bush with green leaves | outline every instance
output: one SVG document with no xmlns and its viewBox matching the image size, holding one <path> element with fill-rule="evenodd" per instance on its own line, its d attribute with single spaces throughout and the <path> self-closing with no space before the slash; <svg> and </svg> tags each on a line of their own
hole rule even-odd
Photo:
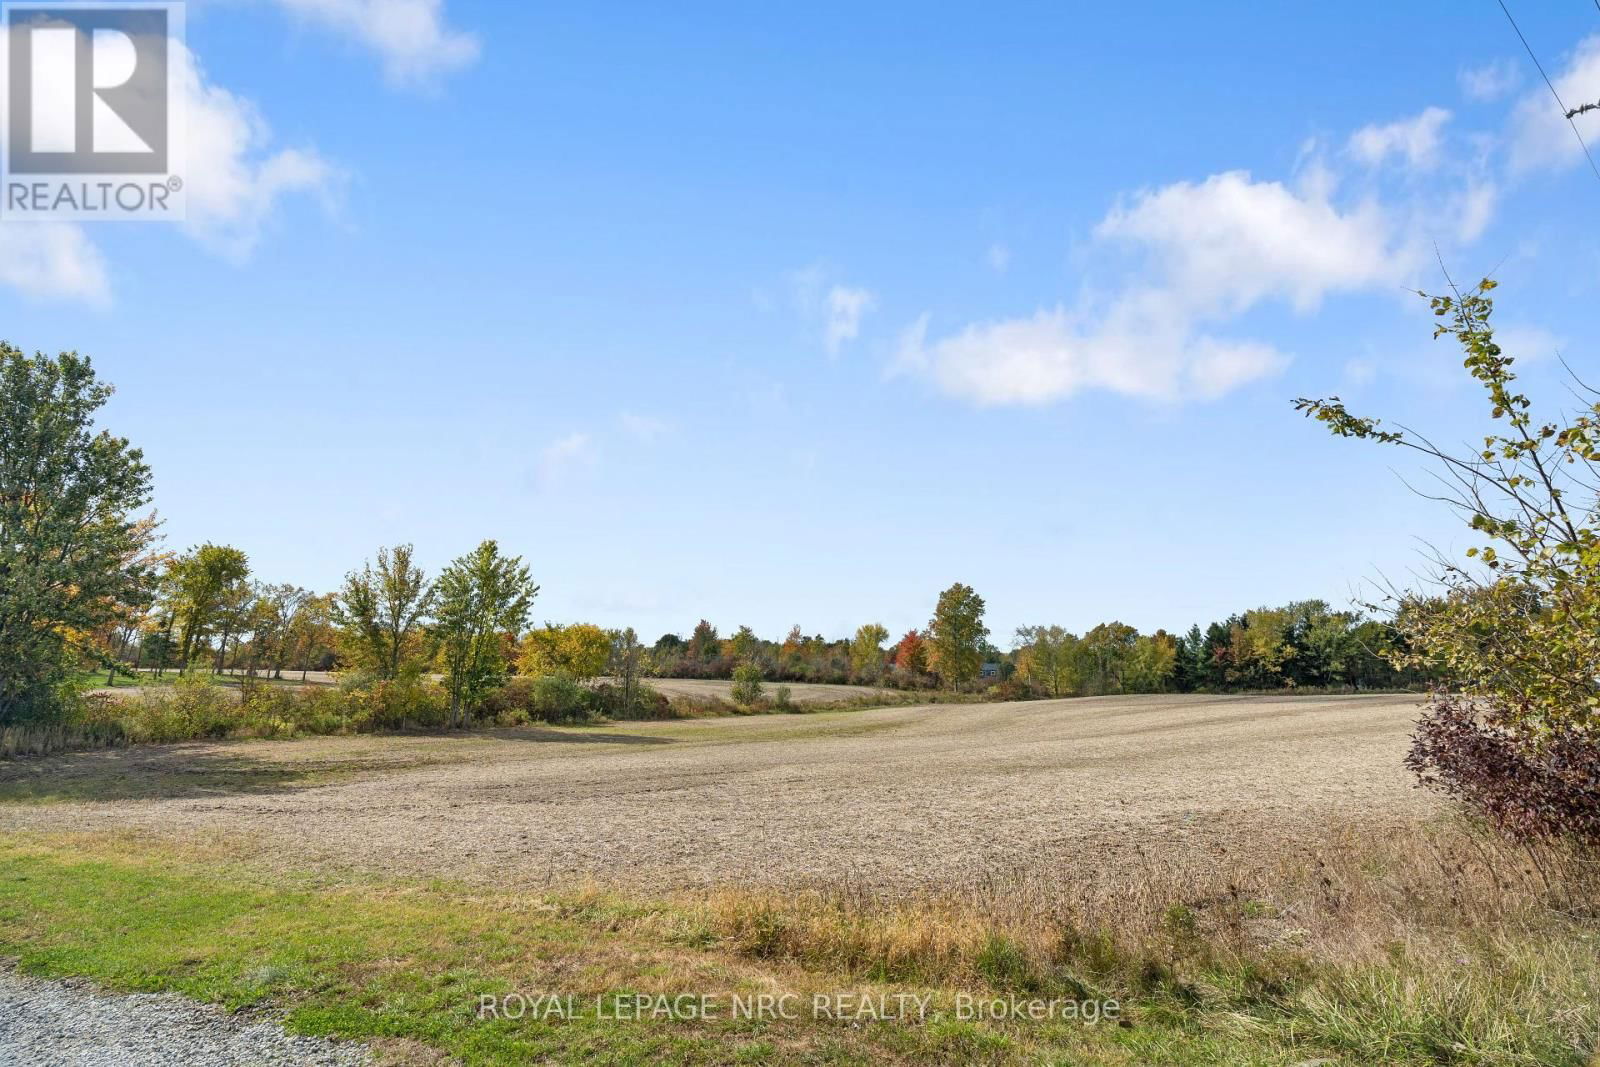
<svg viewBox="0 0 1600 1067">
<path fill-rule="evenodd" d="M 1409 763 L 1423 782 L 1457 798 L 1502 829 L 1525 839 L 1573 835 L 1600 843 L 1600 391 L 1589 390 L 1590 406 L 1576 414 L 1537 422 L 1530 399 L 1514 387 L 1513 359 L 1493 340 L 1491 279 L 1469 291 L 1428 298 L 1439 323 L 1434 336 L 1450 335 L 1462 348 L 1465 368 L 1484 390 L 1492 423 L 1477 451 L 1450 454 L 1410 427 L 1383 428 L 1379 420 L 1352 415 L 1338 399 L 1297 401 L 1297 408 L 1324 423 L 1336 436 L 1370 440 L 1415 451 L 1433 463 L 1446 499 L 1483 541 L 1467 551 L 1467 561 L 1441 560 L 1440 589 L 1428 595 L 1401 594 L 1394 601 L 1394 623 L 1406 641 L 1395 657 L 1401 666 L 1431 668 L 1448 680 L 1419 725 Z"/>
<path fill-rule="evenodd" d="M 635 682 L 631 688 L 605 683 L 596 686 L 592 692 L 598 710 L 608 718 L 620 720 L 656 720 L 674 717 L 670 702 L 665 695 L 651 687 Z"/>
<path fill-rule="evenodd" d="M 763 692 L 763 675 L 760 667 L 753 663 L 744 663 L 733 670 L 733 681 L 731 696 L 735 703 L 747 707 L 752 706 L 758 702 Z"/>
<path fill-rule="evenodd" d="M 483 698 L 483 710 L 486 716 L 503 725 L 518 725 L 522 721 L 553 723 L 583 721 L 593 716 L 598 709 L 597 698 L 593 691 L 564 676 L 553 674 L 535 678 L 515 676 Z"/>
</svg>

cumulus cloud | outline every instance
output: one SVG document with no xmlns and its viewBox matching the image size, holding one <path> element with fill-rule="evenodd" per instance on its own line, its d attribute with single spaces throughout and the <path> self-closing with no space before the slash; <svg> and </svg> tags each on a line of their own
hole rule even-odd
<svg viewBox="0 0 1600 1067">
<path fill-rule="evenodd" d="M 0 225 L 0 284 L 10 285 L 31 298 L 79 300 L 94 305 L 109 303 L 110 289 L 104 257 L 86 235 L 82 227 L 72 223 L 29 222 Z"/>
<path fill-rule="evenodd" d="M 1458 82 L 1464 95 L 1473 100 L 1483 102 L 1493 101 L 1501 98 L 1516 88 L 1521 80 L 1516 62 L 1510 59 L 1499 59 L 1477 67 L 1463 69 L 1458 76 Z"/>
<path fill-rule="evenodd" d="M 312 193 L 326 198 L 338 180 L 338 171 L 312 150 L 291 148 L 268 151 L 272 132 L 251 102 L 209 82 L 194 55 L 175 41 L 173 51 L 188 132 L 186 174 L 187 219 L 185 227 L 189 234 L 210 248 L 237 260 L 245 257 L 254 249 L 264 225 L 279 202 L 292 193 Z"/>
<path fill-rule="evenodd" d="M 1058 308 L 1041 310 L 1029 317 L 974 324 L 953 335 L 929 343 L 925 315 L 902 335 L 895 369 L 925 374 L 944 392 L 982 406 L 1046 404 L 1092 388 L 1167 402 L 1189 396 L 1215 398 L 1249 381 L 1278 372 L 1288 359 L 1269 345 L 1197 334 L 1154 294 L 1143 294 L 1120 304 L 1102 319 Z"/>
<path fill-rule="evenodd" d="M 1092 390 L 1168 402 L 1216 397 L 1281 371 L 1291 356 L 1279 347 L 1236 335 L 1236 320 L 1264 304 L 1309 315 L 1331 296 L 1412 289 L 1440 247 L 1447 254 L 1482 237 L 1518 167 L 1570 166 L 1581 157 L 1563 117 L 1545 93 L 1515 105 L 1513 159 L 1506 165 L 1506 138 L 1449 134 L 1451 111 L 1433 106 L 1400 120 L 1362 126 L 1330 151 L 1314 140 L 1304 144 L 1290 181 L 1267 180 L 1238 169 L 1144 190 L 1118 200 L 1093 229 L 1080 254 L 1086 280 L 1077 298 L 1021 315 L 936 329 L 936 319 L 925 315 L 904 331 L 889 373 L 920 376 L 944 392 L 980 405 L 1040 405 Z M 1574 101 L 1600 84 L 1600 34 L 1583 41 L 1566 63 L 1558 87 Z M 1510 72 L 1474 71 L 1470 91 L 1488 95 L 1490 74 L 1509 84 Z M 1534 350 L 1551 348 L 1550 338 L 1511 334 Z M 1600 112 L 1587 117 L 1600 145 Z"/>
<path fill-rule="evenodd" d="M 351 38 L 376 52 L 383 62 L 386 76 L 393 84 L 423 84 L 473 64 L 481 52 L 476 36 L 447 25 L 441 0 L 276 0 L 279 6 L 308 23 L 314 24 Z"/>
<path fill-rule="evenodd" d="M 1095 236 L 1135 243 L 1147 252 L 1152 263 L 1170 276 L 1175 296 L 1187 305 L 1229 312 L 1241 311 L 1268 296 L 1287 297 L 1298 310 L 1311 310 L 1327 292 L 1360 288 L 1377 281 L 1393 279 L 1412 255 L 1395 245 L 1391 222 L 1375 202 L 1365 200 L 1342 212 L 1331 200 L 1329 187 L 1320 178 L 1298 191 L 1276 181 L 1254 181 L 1248 172 L 1234 171 L 1213 176 L 1200 183 L 1180 182 L 1143 194 L 1113 210 L 1097 227 Z"/>
<path fill-rule="evenodd" d="M 1397 156 L 1412 170 L 1431 170 L 1438 164 L 1441 144 L 1441 132 L 1452 113 L 1442 108 L 1430 106 L 1414 117 L 1385 124 L 1374 124 L 1363 127 L 1350 136 L 1347 148 L 1354 157 L 1370 166 L 1379 166 Z"/>
<path fill-rule="evenodd" d="M 1561 170 L 1583 163 L 1583 151 L 1567 120 L 1543 84 L 1522 94 L 1513 110 L 1510 135 L 1510 168 L 1517 175 L 1539 170 Z M 1560 70 L 1553 75 L 1552 82 L 1563 103 L 1570 108 L 1600 101 L 1600 34 L 1594 34 L 1581 41 Z M 1576 117 L 1573 122 L 1593 151 L 1600 140 L 1600 108 Z"/>
<path fill-rule="evenodd" d="M 185 233 L 208 249 L 236 261 L 246 258 L 254 248 L 265 225 L 280 202 L 293 193 L 311 193 L 327 200 L 336 188 L 341 174 L 313 150 L 303 148 L 271 149 L 271 131 L 251 102 L 211 82 L 195 56 L 180 41 L 172 40 L 169 53 L 174 67 L 179 110 L 187 135 L 182 171 L 186 201 Z M 106 260 L 84 227 L 69 223 L 31 223 L 0 226 L 0 282 L 31 296 L 76 299 L 95 305 L 109 302 L 111 290 Z M 0 33 L 0 50 L 6 45 Z"/>
<path fill-rule="evenodd" d="M 1120 257 L 1131 256 L 1124 282 L 1106 295 L 1020 317 L 973 324 L 932 340 L 927 316 L 904 332 L 892 371 L 925 376 L 943 391 L 980 405 L 1045 404 L 1090 389 L 1164 401 L 1213 398 L 1280 371 L 1290 358 L 1271 344 L 1223 335 L 1219 326 L 1265 301 L 1280 301 L 1301 312 L 1312 311 L 1327 295 L 1400 285 L 1420 261 L 1420 248 L 1378 203 L 1366 199 L 1345 206 L 1334 200 L 1335 181 L 1319 166 L 1311 165 L 1297 188 L 1234 171 L 1145 191 L 1116 205 L 1094 229 L 1089 261 L 1110 271 Z"/>
</svg>

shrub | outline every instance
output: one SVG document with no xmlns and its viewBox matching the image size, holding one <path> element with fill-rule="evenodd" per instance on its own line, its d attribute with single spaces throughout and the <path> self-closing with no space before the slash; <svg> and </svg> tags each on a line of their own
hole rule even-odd
<svg viewBox="0 0 1600 1067">
<path fill-rule="evenodd" d="M 239 722 L 238 710 L 234 697 L 207 674 L 193 670 L 177 677 L 170 691 L 143 694 L 140 701 L 127 705 L 122 716 L 128 734 L 136 741 L 167 743 L 203 738 L 219 738 L 227 736 Z"/>
<path fill-rule="evenodd" d="M 1591 389 L 1586 410 L 1536 423 L 1530 398 L 1516 390 L 1512 359 L 1494 339 L 1490 278 L 1468 291 L 1430 299 L 1438 336 L 1449 335 L 1461 345 L 1466 370 L 1483 387 L 1492 424 L 1480 447 L 1456 456 L 1442 451 L 1429 438 L 1350 413 L 1338 399 L 1297 401 L 1300 410 L 1324 423 L 1336 435 L 1409 448 L 1444 469 L 1445 500 L 1459 511 L 1479 541 L 1465 552 L 1472 563 L 1441 560 L 1440 595 L 1397 597 L 1395 621 L 1403 646 L 1391 659 L 1398 668 L 1426 669 L 1448 679 L 1455 693 L 1436 695 L 1407 762 L 1424 782 L 1468 804 L 1495 825 L 1527 839 L 1570 833 L 1590 841 L 1600 838 L 1600 596 L 1600 403 Z"/>
<path fill-rule="evenodd" d="M 654 689 L 642 684 L 636 684 L 633 689 L 631 702 L 626 698 L 623 686 L 602 683 L 593 692 L 593 697 L 600 712 L 610 718 L 631 720 L 652 719 L 665 719 L 674 717 L 667 697 Z"/>
<path fill-rule="evenodd" d="M 503 726 L 521 725 L 531 720 L 530 710 L 532 706 L 531 689 L 536 679 L 524 676 L 512 676 L 501 685 L 485 693 L 481 705 L 481 712 L 484 718 Z"/>
<path fill-rule="evenodd" d="M 751 662 L 738 666 L 733 672 L 733 683 L 731 696 L 735 703 L 748 707 L 754 705 L 760 698 L 763 692 L 762 673 L 759 667 Z"/>
<path fill-rule="evenodd" d="M 343 691 L 351 728 L 359 732 L 378 730 L 441 729 L 449 724 L 449 700 L 443 689 L 435 683 L 410 677 L 355 685 Z"/>
<path fill-rule="evenodd" d="M 321 735 L 349 732 L 352 728 L 350 710 L 351 702 L 347 695 L 336 690 L 323 688 L 297 689 L 279 686 L 261 685 L 248 688 L 242 696 L 237 732 L 256 737 L 284 737 L 302 734 Z"/>
<path fill-rule="evenodd" d="M 1481 710 L 1470 703 L 1442 693 L 1432 699 L 1428 712 L 1419 722 L 1406 762 L 1424 785 L 1434 787 L 1481 814 L 1498 829 L 1522 839 L 1552 839 L 1567 833 L 1593 844 L 1600 844 L 1600 749 L 1593 737 L 1568 724 L 1548 724 L 1537 739 L 1528 736 L 1532 727 L 1486 701 Z"/>
<path fill-rule="evenodd" d="M 800 709 L 792 702 L 792 692 L 789 686 L 781 685 L 776 688 L 774 695 L 774 709 L 780 712 L 792 713 Z"/>
<path fill-rule="evenodd" d="M 599 708 L 596 693 L 567 678 L 557 675 L 547 675 L 539 678 L 515 677 L 486 696 L 483 705 L 485 715 L 502 724 L 515 726 L 518 712 L 522 712 L 523 720 L 551 723 L 578 721 L 588 718 Z"/>
<path fill-rule="evenodd" d="M 986 699 L 1000 702 L 1044 699 L 1049 695 L 1042 686 L 1019 675 L 1014 676 L 988 687 L 984 694 Z"/>
</svg>

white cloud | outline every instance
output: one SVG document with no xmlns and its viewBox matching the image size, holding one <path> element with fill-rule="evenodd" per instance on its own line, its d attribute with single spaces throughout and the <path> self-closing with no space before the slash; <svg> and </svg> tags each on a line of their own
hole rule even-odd
<svg viewBox="0 0 1600 1067">
<path fill-rule="evenodd" d="M 1168 314 L 1153 294 L 1142 294 L 1119 305 L 1102 320 L 1072 314 L 1061 308 L 1040 310 L 1031 317 L 970 325 L 960 332 L 929 344 L 926 339 L 928 320 L 926 315 L 903 334 L 896 369 L 925 374 L 943 391 L 982 406 L 1046 404 L 1092 388 L 1168 402 L 1190 396 L 1214 398 L 1248 382 L 1278 372 L 1288 359 L 1268 345 L 1193 334 L 1181 317 Z"/>
<path fill-rule="evenodd" d="M 1495 340 L 1505 353 L 1521 363 L 1527 363 L 1554 358 L 1567 347 L 1566 339 L 1539 326 L 1517 323 L 1500 323 L 1495 328 Z"/>
<path fill-rule="evenodd" d="M 1094 265 L 1113 266 L 1115 254 L 1130 250 L 1134 259 L 1121 286 L 1076 308 L 1041 309 L 1031 316 L 969 325 L 949 336 L 929 341 L 926 315 L 904 333 L 894 370 L 926 376 L 944 391 L 981 405 L 1042 404 L 1094 389 L 1164 401 L 1218 397 L 1249 382 L 1277 373 L 1289 358 L 1270 344 L 1220 336 L 1211 324 L 1234 317 L 1267 300 L 1284 301 L 1299 312 L 1313 311 L 1327 294 L 1399 286 L 1419 261 L 1419 247 L 1370 199 L 1344 208 L 1333 201 L 1334 177 L 1313 160 L 1297 189 L 1235 171 L 1146 191 L 1112 209 L 1094 231 L 1090 252 Z"/>
<path fill-rule="evenodd" d="M 546 487 L 559 483 L 576 471 L 592 464 L 594 457 L 593 441 L 587 433 L 573 432 L 546 445 L 539 453 L 535 473 L 536 479 L 541 486 Z"/>
<path fill-rule="evenodd" d="M 858 338 L 862 320 L 876 305 L 876 295 L 868 289 L 843 285 L 832 281 L 830 271 L 819 263 L 789 273 L 789 282 L 794 309 L 803 317 L 815 323 L 820 330 L 827 353 L 835 356 L 843 345 Z"/>
<path fill-rule="evenodd" d="M 829 289 L 826 299 L 826 309 L 825 344 L 830 354 L 837 353 L 842 344 L 858 337 L 862 317 L 875 306 L 875 295 L 867 289 L 835 285 Z"/>
<path fill-rule="evenodd" d="M 1521 80 L 1517 64 L 1513 59 L 1497 59 L 1478 67 L 1462 69 L 1458 76 L 1458 82 L 1464 95 L 1473 100 L 1486 102 L 1498 99 L 1515 89 Z"/>
<path fill-rule="evenodd" d="M 1512 115 L 1510 137 L 1510 168 L 1515 175 L 1545 169 L 1564 169 L 1583 162 L 1582 150 L 1570 124 L 1545 86 L 1541 84 L 1519 98 Z M 1581 40 L 1563 68 L 1553 76 L 1552 82 L 1563 103 L 1569 108 L 1600 101 L 1600 33 Z M 1600 150 L 1600 109 L 1576 117 L 1573 121 L 1593 152 Z"/>
<path fill-rule="evenodd" d="M 990 245 L 986 253 L 986 261 L 988 266 L 997 273 L 1005 273 L 1009 266 L 1011 258 L 1011 251 L 1005 244 L 997 242 Z"/>
<path fill-rule="evenodd" d="M 623 411 L 617 418 L 627 434 L 644 443 L 653 443 L 673 429 L 670 423 L 661 419 Z"/>
<path fill-rule="evenodd" d="M 1448 110 L 1430 106 L 1415 117 L 1386 124 L 1365 126 L 1351 135 L 1347 147 L 1353 156 L 1370 166 L 1381 166 L 1392 156 L 1399 156 L 1412 170 L 1431 170 L 1438 164 L 1442 129 L 1452 116 Z"/>
<path fill-rule="evenodd" d="M 1499 190 L 1493 182 L 1482 180 L 1471 181 L 1454 199 L 1453 203 L 1455 212 L 1459 217 L 1457 232 L 1458 239 L 1465 244 L 1476 241 L 1481 235 L 1491 219 L 1498 200 Z"/>
<path fill-rule="evenodd" d="M 265 223 L 282 197 L 295 193 L 312 193 L 327 197 L 339 174 L 311 149 L 283 149 L 267 154 L 272 133 L 251 102 L 209 82 L 194 55 L 174 41 L 173 52 L 188 131 L 186 173 L 187 219 L 184 229 L 203 244 L 236 260 L 251 253 Z"/>
<path fill-rule="evenodd" d="M 349 37 L 374 50 L 382 59 L 387 77 L 394 84 L 424 84 L 474 63 L 481 51 L 477 36 L 446 25 L 442 0 L 275 0 L 282 8 L 305 20 Z"/>
<path fill-rule="evenodd" d="M 14 287 L 29 297 L 80 300 L 97 306 L 109 302 L 110 289 L 104 257 L 80 226 L 71 223 L 21 222 L 0 225 L 0 283 Z"/>
<path fill-rule="evenodd" d="M 187 137 L 184 173 L 187 218 L 181 227 L 191 237 L 213 251 L 237 261 L 249 256 L 278 202 L 292 193 L 312 193 L 327 198 L 339 176 L 337 170 L 309 149 L 268 150 L 272 134 L 252 103 L 210 82 L 195 56 L 179 41 L 171 41 L 170 49 Z M 43 222 L 0 226 L 0 282 L 35 297 L 68 298 L 103 305 L 111 298 L 106 260 L 83 226 Z"/>
<path fill-rule="evenodd" d="M 1352 290 L 1398 279 L 1406 272 L 1415 255 L 1395 240 L 1392 223 L 1378 204 L 1368 199 L 1342 211 L 1331 200 L 1331 189 L 1319 175 L 1299 192 L 1277 182 L 1253 180 L 1247 172 L 1235 171 L 1212 176 L 1201 183 L 1179 182 L 1138 196 L 1131 205 L 1116 207 L 1096 229 L 1096 238 L 1129 241 L 1145 249 L 1152 267 L 1167 274 L 1173 294 L 1184 306 L 1212 313 L 1237 313 L 1267 297 L 1284 297 L 1298 310 L 1312 310 L 1329 291 Z"/>
</svg>

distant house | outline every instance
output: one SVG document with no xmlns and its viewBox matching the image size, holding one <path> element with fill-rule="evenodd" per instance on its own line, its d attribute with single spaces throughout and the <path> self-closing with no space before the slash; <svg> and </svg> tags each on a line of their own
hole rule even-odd
<svg viewBox="0 0 1600 1067">
<path fill-rule="evenodd" d="M 997 662 L 986 662 L 981 665 L 980 674 L 980 678 L 998 678 L 1000 673 L 1000 664 Z"/>
</svg>

